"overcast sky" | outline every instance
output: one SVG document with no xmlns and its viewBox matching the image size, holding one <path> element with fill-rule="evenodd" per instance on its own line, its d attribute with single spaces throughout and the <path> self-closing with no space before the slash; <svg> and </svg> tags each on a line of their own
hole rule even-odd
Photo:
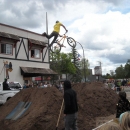
<svg viewBox="0 0 130 130">
<path fill-rule="evenodd" d="M 68 30 L 68 36 L 73 37 L 77 41 L 82 44 L 85 54 L 85 58 L 89 60 L 91 70 L 92 68 L 93 70 L 95 66 L 99 65 L 99 60 L 102 64 L 103 74 L 110 73 L 110 69 L 111 70 L 115 71 L 116 67 L 126 64 L 127 60 L 130 59 L 130 4 L 130 0 L 0 0 L 0 23 L 2 23 L 33 31 L 33 32 L 42 33 L 46 31 L 46 11 L 48 16 L 48 32 L 51 33 L 56 20 L 58 20 L 65 25 Z M 84 56 L 83 55 L 82 47 L 78 43 L 76 48 L 80 55 Z M 66 46 L 66 49 L 61 50 L 65 52 L 70 52 L 71 48 L 68 46 Z M 61 34 L 64 34 L 64 29 L 61 29 Z"/>
</svg>

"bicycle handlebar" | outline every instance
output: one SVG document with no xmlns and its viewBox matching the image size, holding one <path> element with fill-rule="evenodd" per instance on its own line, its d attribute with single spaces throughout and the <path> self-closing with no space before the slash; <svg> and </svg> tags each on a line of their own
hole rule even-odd
<svg viewBox="0 0 130 130">
<path fill-rule="evenodd" d="M 67 34 L 67 33 L 66 31 L 63 35 Z"/>
</svg>

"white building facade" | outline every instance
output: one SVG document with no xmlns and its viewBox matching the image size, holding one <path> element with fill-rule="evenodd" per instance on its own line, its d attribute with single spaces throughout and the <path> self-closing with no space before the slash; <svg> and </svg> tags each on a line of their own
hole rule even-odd
<svg viewBox="0 0 130 130">
<path fill-rule="evenodd" d="M 21 83 L 22 84 L 26 81 L 24 80 L 29 80 L 33 77 L 40 76 L 48 75 L 52 75 L 56 74 L 55 72 L 50 69 L 49 62 L 48 40 L 48 39 L 43 36 L 40 34 L 36 33 L 26 30 L 3 24 L 0 23 L 0 81 L 3 81 L 5 77 L 6 78 L 10 78 L 7 80 L 11 82 L 13 81 L 17 81 Z M 14 69 L 10 72 L 9 70 L 10 66 L 8 66 L 11 61 L 12 65 L 12 69 Z M 7 70 L 8 71 L 8 75 L 7 72 Z"/>
</svg>

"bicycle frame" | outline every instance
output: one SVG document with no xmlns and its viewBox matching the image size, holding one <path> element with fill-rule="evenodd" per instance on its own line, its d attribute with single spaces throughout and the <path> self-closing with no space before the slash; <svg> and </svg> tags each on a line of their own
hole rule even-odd
<svg viewBox="0 0 130 130">
<path fill-rule="evenodd" d="M 76 45 L 76 43 L 74 39 L 70 37 L 66 36 L 66 33 L 62 35 L 61 38 L 57 39 L 53 44 L 53 46 L 51 46 L 50 50 L 53 52 L 55 52 L 56 49 L 59 53 L 62 47 L 67 47 L 63 45 L 66 38 L 68 44 L 72 47 L 74 48 Z"/>
<path fill-rule="evenodd" d="M 65 40 L 68 36 L 64 35 L 67 33 L 63 34 L 60 40 L 57 40 L 57 43 L 61 45 L 60 41 L 61 42 L 62 40 L 62 46 Z"/>
</svg>

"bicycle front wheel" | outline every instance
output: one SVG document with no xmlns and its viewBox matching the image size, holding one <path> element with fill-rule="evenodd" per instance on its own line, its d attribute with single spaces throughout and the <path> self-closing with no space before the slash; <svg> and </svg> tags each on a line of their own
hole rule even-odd
<svg viewBox="0 0 130 130">
<path fill-rule="evenodd" d="M 50 48 L 51 52 L 55 53 L 59 53 L 61 50 L 61 46 L 58 44 L 60 43 L 54 42 L 52 46 Z"/>
<path fill-rule="evenodd" d="M 69 37 L 67 39 L 68 44 L 72 47 L 76 47 L 76 42 L 73 38 Z"/>
</svg>

